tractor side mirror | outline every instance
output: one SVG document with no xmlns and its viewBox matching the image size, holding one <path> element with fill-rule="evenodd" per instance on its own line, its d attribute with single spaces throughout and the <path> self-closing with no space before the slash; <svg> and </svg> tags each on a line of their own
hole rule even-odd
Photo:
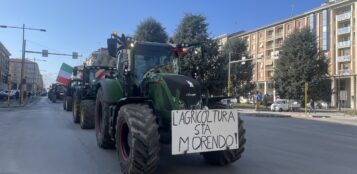
<svg viewBox="0 0 357 174">
<path fill-rule="evenodd" d="M 118 51 L 117 47 L 117 43 L 118 43 L 117 39 L 113 38 L 109 38 L 108 40 L 107 38 L 107 42 L 108 52 L 111 57 L 116 57 L 117 55 L 117 51 Z"/>
</svg>

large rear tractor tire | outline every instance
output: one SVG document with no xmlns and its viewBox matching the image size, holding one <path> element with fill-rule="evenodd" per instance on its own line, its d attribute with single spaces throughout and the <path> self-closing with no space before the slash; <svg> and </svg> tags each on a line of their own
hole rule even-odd
<svg viewBox="0 0 357 174">
<path fill-rule="evenodd" d="M 208 152 L 201 153 L 203 156 L 206 162 L 212 165 L 221 166 L 227 165 L 236 161 L 240 159 L 242 154 L 244 151 L 244 146 L 246 141 L 245 136 L 245 130 L 243 126 L 243 119 L 242 121 L 239 117 L 238 125 L 239 139 L 239 149 L 229 150 L 220 151 Z"/>
<path fill-rule="evenodd" d="M 79 123 L 80 119 L 80 106 L 77 95 L 74 95 L 73 100 L 73 112 L 72 110 L 73 117 L 73 122 L 75 123 Z"/>
<path fill-rule="evenodd" d="M 97 95 L 95 109 L 95 125 L 96 135 L 97 145 L 102 148 L 105 149 L 111 149 L 115 148 L 115 143 L 111 138 L 109 132 L 109 105 L 104 101 L 102 88 L 99 88 Z"/>
<path fill-rule="evenodd" d="M 95 105 L 95 101 L 91 100 L 82 100 L 80 106 L 80 125 L 82 129 L 93 129 L 94 127 L 94 115 Z"/>
<path fill-rule="evenodd" d="M 72 97 L 71 96 L 67 96 L 65 102 L 66 107 L 66 111 L 72 111 L 72 105 L 73 107 L 72 101 Z"/>
<path fill-rule="evenodd" d="M 117 152 L 119 156 L 122 173 L 149 174 L 154 172 L 156 168 L 159 161 L 160 144 L 159 140 L 160 136 L 158 132 L 158 125 L 152 109 L 148 105 L 142 104 L 129 104 L 121 107 L 119 112 L 116 127 L 116 142 Z"/>
</svg>

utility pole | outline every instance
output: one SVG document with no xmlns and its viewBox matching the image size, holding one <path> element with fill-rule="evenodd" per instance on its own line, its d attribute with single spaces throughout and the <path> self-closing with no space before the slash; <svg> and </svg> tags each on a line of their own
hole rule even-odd
<svg viewBox="0 0 357 174">
<path fill-rule="evenodd" d="M 11 76 L 9 72 L 7 78 L 8 86 L 9 94 L 7 99 L 8 101 L 8 107 L 10 107 L 10 101 L 11 87 Z"/>
<path fill-rule="evenodd" d="M 20 105 L 24 104 L 23 103 L 24 95 L 24 87 L 25 81 L 23 77 L 24 77 L 24 73 L 25 59 L 26 40 L 25 39 L 25 24 L 23 24 L 23 29 L 22 27 L 23 31 L 22 44 L 22 57 L 21 70 L 20 81 L 21 79 L 20 88 Z"/>
</svg>

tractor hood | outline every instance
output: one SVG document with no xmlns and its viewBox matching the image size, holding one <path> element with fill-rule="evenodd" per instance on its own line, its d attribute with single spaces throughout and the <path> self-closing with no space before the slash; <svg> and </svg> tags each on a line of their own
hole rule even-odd
<svg viewBox="0 0 357 174">
<path fill-rule="evenodd" d="M 196 80 L 190 77 L 185 76 L 181 75 L 171 74 L 161 74 L 162 78 L 165 82 L 175 100 L 179 97 L 179 100 L 183 102 L 185 104 L 185 108 L 188 109 L 192 109 L 196 107 L 197 107 L 197 105 L 201 100 L 201 90 L 200 83 Z"/>
</svg>

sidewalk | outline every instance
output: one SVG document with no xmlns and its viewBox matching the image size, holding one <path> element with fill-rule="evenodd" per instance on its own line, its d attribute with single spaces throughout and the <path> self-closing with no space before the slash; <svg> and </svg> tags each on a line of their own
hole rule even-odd
<svg viewBox="0 0 357 174">
<path fill-rule="evenodd" d="M 0 101 L 0 108 L 12 108 L 21 107 L 26 106 L 26 105 L 31 103 L 39 98 L 39 96 L 33 96 L 35 97 L 27 98 L 24 100 L 24 105 L 22 106 L 20 105 L 19 100 L 11 99 L 10 102 L 10 107 L 9 107 L 8 102 L 9 101 L 5 100 Z"/>
<path fill-rule="evenodd" d="M 298 112 L 281 112 L 261 111 L 256 111 L 253 109 L 237 109 L 243 114 L 248 116 L 261 117 L 265 117 L 286 118 L 294 118 L 312 120 L 329 122 L 342 124 L 349 125 L 357 126 L 357 116 L 355 115 L 349 115 L 342 112 L 340 112 L 336 110 L 318 110 L 316 113 L 306 114 L 302 111 Z"/>
</svg>

